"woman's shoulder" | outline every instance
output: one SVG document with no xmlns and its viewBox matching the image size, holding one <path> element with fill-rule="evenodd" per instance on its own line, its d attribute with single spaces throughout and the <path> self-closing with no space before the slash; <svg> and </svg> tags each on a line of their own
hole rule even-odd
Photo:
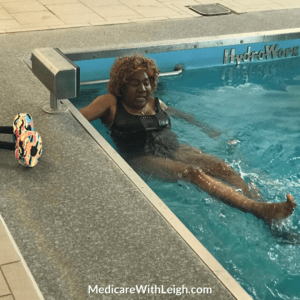
<svg viewBox="0 0 300 300">
<path fill-rule="evenodd" d="M 91 121 L 104 116 L 111 115 L 111 119 L 112 118 L 114 113 L 117 101 L 117 99 L 114 95 L 110 94 L 104 94 L 106 95 L 101 95 L 99 96 L 86 107 L 83 108 L 79 111 L 90 121 Z"/>
<path fill-rule="evenodd" d="M 94 99 L 95 105 L 101 112 L 101 110 L 105 111 L 114 109 L 117 105 L 117 97 L 112 94 L 106 94 L 98 96 L 95 100 Z"/>
<path fill-rule="evenodd" d="M 98 96 L 95 100 L 96 101 L 100 104 L 105 104 L 103 103 L 110 105 L 116 105 L 117 101 L 117 97 L 115 95 L 111 94 L 106 94 Z"/>
</svg>

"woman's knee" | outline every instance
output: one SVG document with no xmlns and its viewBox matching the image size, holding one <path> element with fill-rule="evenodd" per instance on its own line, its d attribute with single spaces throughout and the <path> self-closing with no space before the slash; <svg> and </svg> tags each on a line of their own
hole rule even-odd
<svg viewBox="0 0 300 300">
<path fill-rule="evenodd" d="M 186 165 L 185 169 L 179 174 L 179 178 L 181 178 L 187 181 L 193 182 L 196 179 L 200 177 L 203 172 L 199 167 L 196 167 L 192 165 Z"/>
</svg>

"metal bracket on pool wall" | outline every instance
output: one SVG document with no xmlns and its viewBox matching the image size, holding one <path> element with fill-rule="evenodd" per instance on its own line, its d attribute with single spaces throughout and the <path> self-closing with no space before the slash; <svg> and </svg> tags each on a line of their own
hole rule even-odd
<svg viewBox="0 0 300 300">
<path fill-rule="evenodd" d="M 66 112 L 69 109 L 59 101 L 62 99 L 74 98 L 79 94 L 80 88 L 80 70 L 78 66 L 64 55 L 59 49 L 51 48 L 42 48 L 40 49 L 35 49 L 32 53 L 31 57 L 32 65 L 32 71 L 35 75 L 47 88 L 50 92 L 50 104 L 43 105 L 43 110 L 48 113 L 54 114 L 58 114 Z"/>
</svg>

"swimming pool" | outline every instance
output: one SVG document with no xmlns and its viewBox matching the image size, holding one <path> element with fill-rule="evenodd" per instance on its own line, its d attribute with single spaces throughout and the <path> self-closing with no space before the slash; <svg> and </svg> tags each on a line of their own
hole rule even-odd
<svg viewBox="0 0 300 300">
<path fill-rule="evenodd" d="M 235 90 L 239 98 L 246 99 L 245 94 L 251 91 L 257 101 L 257 94 L 261 89 L 258 82 L 262 80 L 269 84 L 288 61 L 282 57 L 296 55 L 296 50 L 292 50 L 298 41 L 282 41 L 276 50 L 276 42 L 270 40 L 268 51 L 273 44 L 275 53 L 284 48 L 276 58 L 269 54 L 269 59 L 277 62 L 269 65 L 266 52 L 265 57 L 256 57 L 253 53 L 253 61 L 257 62 L 260 58 L 265 63 L 259 66 L 251 63 L 251 59 L 247 62 L 247 53 L 257 52 L 257 56 L 262 51 L 266 49 L 264 45 L 251 44 L 251 49 L 244 39 L 238 41 L 244 45 L 229 47 L 230 41 L 227 46 L 214 49 L 208 49 L 211 59 L 205 59 L 209 56 L 204 53 L 202 47 L 197 54 L 191 50 L 185 52 L 181 49 L 187 47 L 183 44 L 179 44 L 179 53 L 172 49 L 174 56 L 172 61 L 169 54 L 159 53 L 159 66 L 163 71 L 170 71 L 176 64 L 181 63 L 187 58 L 189 62 L 184 64 L 185 72 L 177 77 L 162 80 L 157 95 L 170 105 L 177 107 L 182 110 L 186 109 L 187 100 L 192 109 L 192 113 L 199 111 L 202 119 L 218 128 L 226 128 L 223 135 L 217 140 L 211 140 L 187 124 L 173 120 L 173 128 L 179 135 L 182 141 L 192 143 L 205 151 L 219 156 L 225 159 L 245 177 L 252 180 L 260 187 L 264 193 L 265 182 L 271 182 L 271 187 L 278 178 L 277 173 L 268 172 L 277 156 L 281 158 L 280 146 L 276 147 L 270 141 L 274 132 L 266 130 L 268 122 L 262 122 L 256 115 L 259 111 L 261 118 L 268 114 L 276 116 L 284 104 L 279 105 L 278 98 L 288 95 L 283 92 L 270 103 L 275 104 L 279 111 L 269 112 L 270 100 L 265 106 L 263 111 L 259 101 L 254 103 L 254 107 L 260 110 L 248 115 L 255 123 L 248 122 L 240 129 L 230 126 L 234 123 L 239 124 L 240 115 L 235 115 L 230 107 L 235 107 L 236 112 L 243 113 L 249 109 L 245 107 L 245 101 L 233 101 L 234 97 L 225 98 L 221 104 L 214 100 Z M 294 247 L 294 251 L 298 250 L 294 244 L 297 238 L 293 234 L 299 231 L 294 218 L 291 227 L 284 225 L 279 231 L 277 226 L 270 229 L 253 217 L 243 214 L 218 203 L 192 186 L 184 184 L 167 184 L 165 191 L 154 178 L 143 177 L 172 210 L 178 210 L 177 215 L 193 233 L 255 299 L 269 299 L 274 290 L 265 286 L 256 288 L 252 284 L 253 280 L 261 276 L 258 265 L 270 266 L 274 268 L 269 259 L 265 262 L 259 257 L 251 257 L 270 234 L 277 235 L 276 240 Z M 96 61 L 88 61 L 87 66 L 82 62 L 81 68 L 82 74 L 82 81 L 107 78 L 107 69 L 113 59 L 109 58 L 104 62 L 100 60 L 96 63 L 97 55 L 93 52 L 83 55 L 92 58 Z M 197 74 L 207 79 L 204 86 L 191 84 L 191 79 L 196 72 L 193 68 L 223 65 L 225 60 L 224 50 L 226 47 L 231 55 L 230 49 L 235 48 L 235 56 L 240 57 L 240 67 L 236 66 L 239 58 L 230 62 L 231 58 L 227 57 L 227 66 L 212 69 L 210 75 L 205 75 L 202 70 Z M 297 273 L 295 277 L 289 269 L 291 277 L 279 280 L 275 277 L 266 279 L 265 283 L 276 287 L 290 285 L 297 282 Z M 277 194 L 267 189 L 264 195 L 268 197 L 268 192 L 277 201 L 282 200 L 284 182 L 279 179 L 277 186 Z M 269 167 L 265 169 L 260 165 L 268 161 L 268 157 L 258 162 L 256 158 L 257 152 L 267 153 L 269 148 L 274 157 L 269 163 Z M 88 91 L 82 88 L 82 95 L 86 95 L 89 102 L 100 93 L 106 93 L 105 89 Z M 247 135 L 252 129 L 256 131 L 263 129 L 264 134 L 257 139 L 259 147 L 251 142 L 251 134 Z M 262 253 L 272 257 L 283 257 L 277 253 L 277 244 L 272 243 L 273 248 Z M 232 260 L 232 247 L 241 251 L 237 253 L 238 262 Z M 271 137 L 266 145 L 262 143 L 266 131 Z M 98 122 L 93 125 L 105 134 L 105 128 Z M 291 94 L 296 94 L 297 90 L 291 83 L 289 89 Z M 291 156 L 290 163 L 295 163 L 297 168 L 297 156 Z M 183 87 L 178 91 L 178 80 L 183 82 Z M 299 264 L 296 260 L 291 260 L 296 270 Z M 180 197 L 180 190 L 184 192 L 188 197 Z M 241 257 L 245 257 L 246 265 L 241 264 Z M 229 117 L 222 123 L 225 111 Z M 249 268 L 249 262 L 253 261 L 259 264 L 253 263 L 253 268 Z M 196 49 L 201 43 L 195 43 L 192 47 Z M 91 65 L 96 72 L 88 72 Z M 245 253 L 245 242 L 250 252 Z M 183 130 L 191 133 L 189 139 Z M 201 110 L 195 105 L 201 103 Z M 292 183 L 297 189 L 297 181 Z M 78 107 L 87 105 L 81 102 Z M 227 144 L 234 139 L 236 143 Z M 295 111 L 295 107 L 291 107 L 290 111 Z M 291 297 L 295 297 L 293 288 Z M 255 127 L 258 123 L 263 127 Z M 219 112 L 215 107 L 222 108 Z M 227 42 L 222 39 L 222 45 Z M 100 75 L 99 70 L 105 70 Z M 179 201 L 174 199 L 179 195 Z M 196 215 L 196 220 L 190 217 Z M 206 232 L 206 226 L 211 229 Z M 209 210 L 202 209 L 210 206 Z M 278 269 L 282 268 L 278 262 Z M 146 53 L 147 49 L 140 50 Z M 148 56 L 155 55 L 149 52 Z M 216 65 L 215 58 L 219 59 Z M 280 85 L 276 84 L 277 91 Z M 107 56 L 115 54 L 110 52 Z M 296 61 L 293 57 L 292 64 Z M 217 83 L 212 81 L 217 78 Z M 204 211 L 204 217 L 200 214 Z M 269 290 L 269 294 L 264 293 Z"/>
<path fill-rule="evenodd" d="M 290 60 L 259 63 L 255 65 L 245 65 L 239 68 L 229 66 L 186 71 L 177 77 L 161 78 L 156 95 L 169 105 L 193 114 L 197 120 L 203 120 L 221 130 L 223 134 L 217 139 L 209 138 L 194 126 L 172 118 L 172 127 L 182 143 L 187 143 L 224 159 L 248 181 L 254 182 L 265 198 L 273 202 L 284 201 L 286 193 L 292 193 L 298 205 L 300 196 L 300 166 L 299 161 L 300 149 L 297 143 L 299 137 L 300 97 L 300 58 Z M 299 266 L 300 232 L 299 209 L 295 210 L 294 215 L 283 222 L 269 225 L 249 214 L 245 214 L 219 202 L 190 184 L 181 182 L 175 183 L 162 183 L 154 178 L 141 175 L 144 180 L 203 244 L 254 299 L 299 299 L 299 281 L 300 275 Z M 85 106 L 98 95 L 106 92 L 105 85 L 83 91 L 81 97 L 71 100 L 78 109 Z M 91 124 L 115 147 L 106 128 L 97 120 Z"/>
</svg>

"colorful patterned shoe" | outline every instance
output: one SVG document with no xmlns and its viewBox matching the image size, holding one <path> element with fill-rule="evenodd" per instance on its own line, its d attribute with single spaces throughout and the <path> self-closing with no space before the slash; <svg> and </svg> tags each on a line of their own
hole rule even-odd
<svg viewBox="0 0 300 300">
<path fill-rule="evenodd" d="M 16 142 L 21 134 L 25 132 L 26 131 L 34 131 L 33 122 L 33 120 L 30 114 L 20 113 L 15 117 L 13 124 L 13 141 Z"/>
<path fill-rule="evenodd" d="M 23 166 L 30 167 L 34 167 L 39 161 L 39 159 L 42 153 L 42 141 L 41 137 L 38 132 L 32 131 L 26 131 L 20 135 L 17 140 L 15 148 L 15 155 L 19 163 Z"/>
</svg>

